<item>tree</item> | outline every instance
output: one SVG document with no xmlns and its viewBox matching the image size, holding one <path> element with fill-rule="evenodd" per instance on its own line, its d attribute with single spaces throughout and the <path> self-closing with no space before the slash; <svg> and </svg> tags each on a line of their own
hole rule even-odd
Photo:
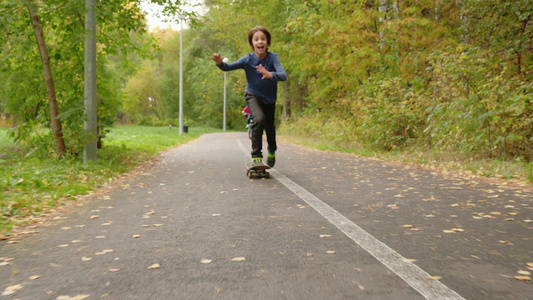
<svg viewBox="0 0 533 300">
<path fill-rule="evenodd" d="M 64 157 L 66 150 L 65 143 L 63 138 L 61 122 L 58 117 L 59 111 L 56 99 L 56 95 L 54 82 L 50 65 L 50 59 L 44 38 L 42 29 L 39 22 L 39 18 L 36 12 L 33 4 L 33 0 L 28 0 L 27 7 L 35 33 L 37 42 L 41 56 L 49 102 L 51 121 L 51 125 L 58 155 L 60 158 Z"/>
</svg>

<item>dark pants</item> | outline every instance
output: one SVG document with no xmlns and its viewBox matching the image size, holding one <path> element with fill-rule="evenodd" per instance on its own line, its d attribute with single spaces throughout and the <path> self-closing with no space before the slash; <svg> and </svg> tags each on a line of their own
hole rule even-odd
<svg viewBox="0 0 533 300">
<path fill-rule="evenodd" d="M 245 93 L 245 98 L 254 120 L 254 125 L 252 128 L 252 150 L 251 154 L 252 158 L 257 157 L 262 157 L 262 135 L 264 130 L 266 134 L 268 146 L 268 151 L 273 152 L 277 150 L 275 126 L 275 103 L 271 104 L 265 104 L 254 96 L 253 94 Z"/>
</svg>

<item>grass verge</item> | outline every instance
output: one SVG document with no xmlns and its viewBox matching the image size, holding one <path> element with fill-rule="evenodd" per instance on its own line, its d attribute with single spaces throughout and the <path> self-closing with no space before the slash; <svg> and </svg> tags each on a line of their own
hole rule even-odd
<svg viewBox="0 0 533 300">
<path fill-rule="evenodd" d="M 59 161 L 55 159 L 32 157 L 27 157 L 27 149 L 17 148 L 7 136 L 7 129 L 0 128 L 0 235 L 10 236 L 10 231 L 15 226 L 34 222 L 34 217 L 40 214 L 47 213 L 56 206 L 74 200 L 76 195 L 84 195 L 107 182 L 112 178 L 120 174 L 127 172 L 140 163 L 146 161 L 161 151 L 190 141 L 197 138 L 203 134 L 218 131 L 211 128 L 190 128 L 188 133 L 180 136 L 177 129 L 171 131 L 165 127 L 127 126 L 114 127 L 104 142 L 104 147 L 98 150 L 98 158 L 96 163 L 83 164 L 81 157 L 68 157 Z"/>
<path fill-rule="evenodd" d="M 414 148 L 397 149 L 390 151 L 381 151 L 367 147 L 363 145 L 352 142 L 344 142 L 333 141 L 327 138 L 314 135 L 312 136 L 295 133 L 294 128 L 282 127 L 279 135 L 281 139 L 310 148 L 328 151 L 347 153 L 368 157 L 373 157 L 385 160 L 425 166 L 433 169 L 437 169 L 445 172 L 449 171 L 461 173 L 461 175 L 472 177 L 473 176 L 478 177 L 493 178 L 501 180 L 511 181 L 522 186 L 533 186 L 533 162 L 526 162 L 522 160 L 506 161 L 491 159 L 474 159 L 457 153 L 424 151 L 423 149 Z"/>
</svg>

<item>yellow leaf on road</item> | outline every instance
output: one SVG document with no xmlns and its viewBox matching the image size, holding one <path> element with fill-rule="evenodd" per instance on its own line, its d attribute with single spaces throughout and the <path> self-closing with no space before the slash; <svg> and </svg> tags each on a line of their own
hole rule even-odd
<svg viewBox="0 0 533 300">
<path fill-rule="evenodd" d="M 245 257 L 236 257 L 230 260 L 233 262 L 238 262 L 247 260 L 245 258 Z"/>
<path fill-rule="evenodd" d="M 208 264 L 212 262 L 212 260 L 211 259 L 207 259 L 203 258 L 202 260 L 201 258 L 201 263 L 204 264 Z"/>
<path fill-rule="evenodd" d="M 39 275 L 33 275 L 35 276 L 31 276 L 30 275 L 29 280 L 33 280 L 38 279 L 42 276 Z"/>
<path fill-rule="evenodd" d="M 413 225 L 404 225 L 401 227 L 406 228 L 413 228 Z"/>
<path fill-rule="evenodd" d="M 6 288 L 5 288 L 4 292 L 1 295 L 3 296 L 10 295 L 23 288 L 23 285 L 19 284 L 17 285 L 10 286 Z"/>
<path fill-rule="evenodd" d="M 427 278 L 427 279 L 432 280 L 438 280 L 442 279 L 442 276 L 430 276 L 428 277 Z"/>
<path fill-rule="evenodd" d="M 154 264 L 147 268 L 150 269 L 159 269 L 161 267 L 160 264 L 156 263 L 157 264 Z"/>
<path fill-rule="evenodd" d="M 521 275 L 517 275 L 513 277 L 516 279 L 522 281 L 531 281 L 531 278 L 528 276 Z"/>
<path fill-rule="evenodd" d="M 56 300 L 82 300 L 87 298 L 91 295 L 79 295 L 71 297 L 67 295 L 63 295 L 58 297 L 57 296 Z"/>
</svg>

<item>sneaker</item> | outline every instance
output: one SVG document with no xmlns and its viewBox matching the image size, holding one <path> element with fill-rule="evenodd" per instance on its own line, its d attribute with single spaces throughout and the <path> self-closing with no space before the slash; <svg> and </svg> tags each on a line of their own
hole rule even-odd
<svg viewBox="0 0 533 300">
<path fill-rule="evenodd" d="M 270 152 L 269 150 L 267 164 L 269 167 L 273 167 L 275 164 L 275 152 Z"/>
<path fill-rule="evenodd" d="M 253 157 L 251 160 L 252 167 L 263 165 L 262 158 L 260 157 Z"/>
</svg>

